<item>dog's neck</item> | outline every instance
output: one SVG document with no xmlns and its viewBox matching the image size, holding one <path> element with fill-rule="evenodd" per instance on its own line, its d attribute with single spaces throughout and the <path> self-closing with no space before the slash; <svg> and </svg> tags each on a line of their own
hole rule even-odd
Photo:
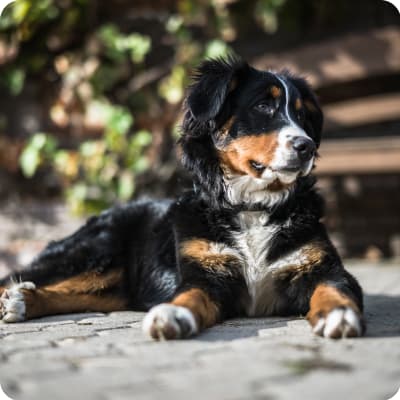
<svg viewBox="0 0 400 400">
<path fill-rule="evenodd" d="M 254 213 L 261 212 L 270 216 L 269 220 L 284 219 L 296 208 L 300 207 L 305 208 L 313 207 L 314 198 L 318 197 L 318 204 L 321 200 L 319 195 L 315 192 L 314 185 L 316 180 L 314 176 L 300 177 L 286 192 L 278 195 L 277 192 L 272 192 L 271 199 L 269 202 L 268 193 L 263 197 L 268 201 L 256 202 L 241 202 L 233 205 L 226 197 L 226 192 L 216 192 L 208 190 L 199 184 L 194 184 L 194 191 L 197 197 L 203 201 L 206 206 L 211 208 L 218 212 L 229 214 L 234 216 L 244 212 Z M 300 203 L 299 204 L 299 199 L 303 199 Z"/>
</svg>

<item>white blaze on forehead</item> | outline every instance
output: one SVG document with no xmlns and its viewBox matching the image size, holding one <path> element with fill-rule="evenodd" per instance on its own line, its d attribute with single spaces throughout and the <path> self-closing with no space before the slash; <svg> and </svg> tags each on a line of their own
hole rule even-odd
<svg viewBox="0 0 400 400">
<path fill-rule="evenodd" d="M 289 93 L 289 89 L 284 79 L 278 76 L 276 76 L 282 85 L 284 89 L 285 93 L 285 106 L 284 108 L 285 112 L 285 116 L 290 124 L 283 127 L 279 132 L 278 139 L 280 146 L 285 146 L 288 140 L 292 139 L 292 138 L 301 136 L 304 137 L 309 137 L 306 133 L 298 124 L 298 123 L 293 120 L 290 115 L 289 104 L 290 98 Z"/>
<path fill-rule="evenodd" d="M 278 76 L 275 77 L 279 80 L 283 87 L 285 92 L 285 115 L 290 123 L 291 127 L 292 126 L 298 127 L 298 124 L 294 121 L 291 119 L 289 107 L 289 99 L 290 101 L 289 93 L 289 89 L 284 79 Z"/>
<path fill-rule="evenodd" d="M 293 137 L 297 136 L 301 136 L 308 137 L 308 136 L 304 130 L 299 126 L 297 122 L 292 119 L 290 115 L 289 104 L 290 98 L 289 93 L 289 89 L 284 79 L 279 77 L 280 76 L 276 76 L 278 80 L 279 80 L 283 87 L 285 92 L 285 116 L 287 119 L 289 123 L 289 125 L 283 128 L 280 132 L 285 131 L 285 135 Z"/>
</svg>

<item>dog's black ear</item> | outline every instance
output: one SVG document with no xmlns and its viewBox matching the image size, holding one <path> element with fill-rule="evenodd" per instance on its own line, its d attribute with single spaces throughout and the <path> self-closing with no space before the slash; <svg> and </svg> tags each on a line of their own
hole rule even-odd
<svg viewBox="0 0 400 400">
<path fill-rule="evenodd" d="M 195 83 L 190 87 L 186 102 L 186 106 L 192 117 L 199 122 L 202 123 L 212 120 L 219 114 L 228 95 L 238 85 L 239 74 L 249 67 L 244 61 L 236 57 L 231 56 L 226 59 L 212 59 L 204 61 L 198 68 L 193 78 Z"/>
<path fill-rule="evenodd" d="M 316 96 L 309 85 L 306 80 L 298 77 L 290 76 L 288 78 L 296 87 L 299 91 L 302 97 L 303 102 L 305 111 L 305 130 L 315 142 L 318 148 L 320 143 L 321 139 L 323 124 L 323 114 L 320 106 Z"/>
</svg>

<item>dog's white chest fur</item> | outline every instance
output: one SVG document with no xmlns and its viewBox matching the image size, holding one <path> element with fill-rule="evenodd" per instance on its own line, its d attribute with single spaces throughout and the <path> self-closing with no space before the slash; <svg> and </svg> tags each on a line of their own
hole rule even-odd
<svg viewBox="0 0 400 400">
<path fill-rule="evenodd" d="M 266 260 L 267 253 L 272 239 L 277 232 L 279 227 L 275 225 L 266 225 L 269 217 L 265 212 L 241 212 L 238 217 L 241 231 L 234 234 L 236 245 L 242 255 L 243 265 L 243 272 L 248 288 L 250 299 L 247 309 L 247 313 L 251 316 L 268 314 L 272 312 L 274 300 L 273 278 L 272 273 L 274 269 L 274 265 L 267 265 Z"/>
</svg>

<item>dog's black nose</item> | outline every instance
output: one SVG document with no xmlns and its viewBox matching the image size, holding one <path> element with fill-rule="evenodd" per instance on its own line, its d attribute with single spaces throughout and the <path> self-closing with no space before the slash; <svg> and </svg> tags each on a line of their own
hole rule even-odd
<svg viewBox="0 0 400 400">
<path fill-rule="evenodd" d="M 314 156 L 316 149 L 315 143 L 310 139 L 305 137 L 299 136 L 294 138 L 293 139 L 293 143 L 292 145 L 294 150 L 296 150 L 301 161 L 308 161 Z"/>
</svg>

